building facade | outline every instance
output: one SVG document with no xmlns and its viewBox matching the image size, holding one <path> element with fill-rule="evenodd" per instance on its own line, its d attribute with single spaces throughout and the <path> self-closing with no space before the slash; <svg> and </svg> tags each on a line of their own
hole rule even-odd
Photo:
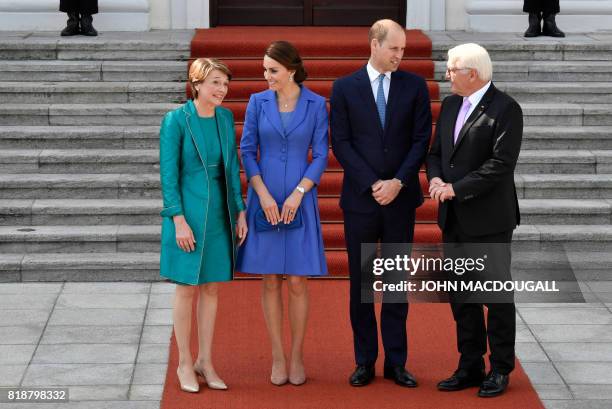
<svg viewBox="0 0 612 409">
<path fill-rule="evenodd" d="M 345 11 L 352 3 L 359 4 L 354 10 L 360 9 L 366 2 L 344 0 L 336 2 L 309 0 L 280 0 L 276 8 L 262 9 L 256 1 L 192 0 L 99 0 L 100 13 L 95 19 L 97 28 L 103 31 L 145 31 L 151 29 L 177 29 L 204 28 L 223 23 L 225 16 L 250 16 L 267 24 L 273 19 L 273 13 L 282 9 L 283 13 L 293 10 L 295 15 L 302 13 L 307 16 L 301 25 L 323 25 L 330 21 L 352 25 L 352 21 L 345 19 Z M 522 32 L 526 25 L 526 18 L 522 10 L 522 0 L 399 0 L 395 3 L 391 0 L 385 2 L 371 15 L 377 15 L 381 8 L 393 9 L 393 16 L 400 12 L 401 18 L 408 28 L 418 28 L 426 30 L 459 30 L 497 32 Z M 0 30 L 56 30 L 64 24 L 66 16 L 58 12 L 59 0 L 0 0 Z M 612 29 L 612 0 L 561 0 L 561 13 L 558 17 L 559 24 L 568 32 L 591 32 Z M 237 4 L 242 4 L 241 9 L 230 9 Z M 254 13 L 244 11 L 253 6 Z M 343 17 L 334 19 L 335 15 Z"/>
</svg>

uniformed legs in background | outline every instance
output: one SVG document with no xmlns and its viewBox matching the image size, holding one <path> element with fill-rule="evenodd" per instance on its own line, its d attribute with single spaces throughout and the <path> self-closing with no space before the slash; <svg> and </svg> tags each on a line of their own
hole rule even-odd
<svg viewBox="0 0 612 409">
<path fill-rule="evenodd" d="M 524 0 L 523 11 L 529 13 L 529 26 L 524 35 L 526 37 L 536 37 L 541 35 L 555 37 L 565 37 L 565 34 L 556 26 L 555 15 L 560 13 L 559 0 Z M 543 21 L 543 25 L 541 26 L 542 21 Z"/>
<path fill-rule="evenodd" d="M 98 0 L 60 0 L 60 11 L 68 14 L 67 26 L 62 30 L 61 35 L 64 36 L 71 36 L 79 34 L 87 36 L 97 36 L 98 34 L 93 25 L 93 19 L 92 15 L 98 13 Z"/>
</svg>

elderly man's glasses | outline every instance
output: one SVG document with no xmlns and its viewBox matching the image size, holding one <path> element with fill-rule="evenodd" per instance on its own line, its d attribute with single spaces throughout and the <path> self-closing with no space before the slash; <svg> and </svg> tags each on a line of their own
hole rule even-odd
<svg viewBox="0 0 612 409">
<path fill-rule="evenodd" d="M 465 71 L 473 69 L 471 68 L 458 68 L 455 67 L 451 68 L 447 68 L 446 71 L 446 75 L 454 74 L 458 71 Z"/>
</svg>

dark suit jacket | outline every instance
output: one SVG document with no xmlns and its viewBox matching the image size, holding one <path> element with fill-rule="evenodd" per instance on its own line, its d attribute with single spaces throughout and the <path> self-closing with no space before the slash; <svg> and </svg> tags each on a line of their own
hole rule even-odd
<svg viewBox="0 0 612 409">
<path fill-rule="evenodd" d="M 438 176 L 445 182 L 452 183 L 456 197 L 439 205 L 438 224 L 444 230 L 447 226 L 447 213 L 451 202 L 460 228 L 466 235 L 479 236 L 494 234 L 514 229 L 520 222 L 520 216 L 514 180 L 514 171 L 519 154 L 522 139 L 523 119 L 521 107 L 515 100 L 491 84 L 480 102 L 465 123 L 459 135 L 457 143 L 453 144 L 455 122 L 463 100 L 461 96 L 453 95 L 444 99 L 437 124 L 433 143 L 427 159 L 427 170 L 428 180 Z"/>
<path fill-rule="evenodd" d="M 398 71 L 392 73 L 386 112 L 386 121 L 384 132 L 380 122 L 369 78 L 365 67 L 334 82 L 331 99 L 331 127 L 332 147 L 334 154 L 344 169 L 344 177 L 340 205 L 346 211 L 365 212 L 375 211 L 380 206 L 372 196 L 371 186 L 379 179 L 399 178 L 405 186 L 394 201 L 384 208 L 403 211 L 408 208 L 415 208 L 422 204 L 423 197 L 418 178 L 419 170 L 424 161 L 431 135 L 431 111 L 429 95 L 425 80 L 414 74 Z"/>
</svg>

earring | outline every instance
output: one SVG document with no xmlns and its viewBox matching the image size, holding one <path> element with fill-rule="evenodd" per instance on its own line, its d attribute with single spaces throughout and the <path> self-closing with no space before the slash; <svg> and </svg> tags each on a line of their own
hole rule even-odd
<svg viewBox="0 0 612 409">
<path fill-rule="evenodd" d="M 292 76 L 291 74 L 289 78 L 290 82 L 293 82 L 294 78 L 293 80 L 293 73 Z"/>
</svg>

